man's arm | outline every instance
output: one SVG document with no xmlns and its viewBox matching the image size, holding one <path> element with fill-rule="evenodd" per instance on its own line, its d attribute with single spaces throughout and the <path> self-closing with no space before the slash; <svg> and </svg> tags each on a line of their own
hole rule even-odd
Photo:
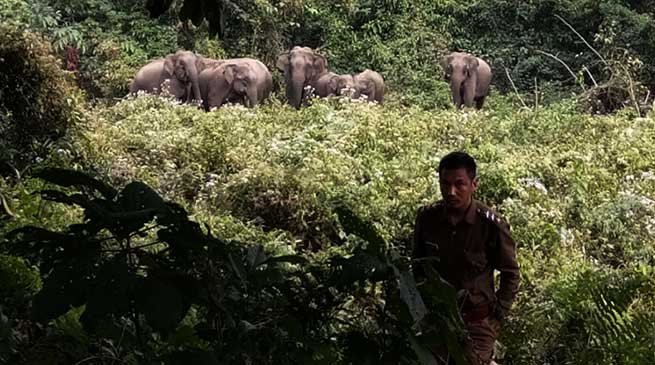
<svg viewBox="0 0 655 365">
<path fill-rule="evenodd" d="M 507 315 L 518 292 L 520 280 L 520 274 L 519 267 L 516 256 L 516 245 L 511 235 L 509 226 L 504 221 L 498 225 L 498 237 L 496 251 L 495 269 L 500 270 L 500 285 L 496 292 L 497 306 L 494 314 L 500 321 Z"/>
</svg>

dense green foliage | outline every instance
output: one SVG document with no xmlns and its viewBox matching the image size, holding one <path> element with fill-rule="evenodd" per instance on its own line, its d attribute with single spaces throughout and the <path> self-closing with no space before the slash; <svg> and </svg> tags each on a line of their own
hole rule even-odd
<svg viewBox="0 0 655 365">
<path fill-rule="evenodd" d="M 4 161 L 8 160 L 13 161 L 20 168 L 26 164 L 33 162 L 36 157 L 44 156 L 51 141 L 62 136 L 71 125 L 80 118 L 79 97 L 76 90 L 66 76 L 51 53 L 49 44 L 36 35 L 18 30 L 3 24 L 0 28 L 0 91 L 0 154 L 0 160 Z"/>
<path fill-rule="evenodd" d="M 434 171 L 441 156 L 455 149 L 465 149 L 477 158 L 482 178 L 477 197 L 493 206 L 510 222 L 518 247 L 523 282 L 520 294 L 501 335 L 505 364 L 648 364 L 655 358 L 655 128 L 650 95 L 655 80 L 654 18 L 652 2 L 571 0 L 524 1 L 416 1 L 396 0 L 216 1 L 219 10 L 188 6 L 208 1 L 38 0 L 0 0 L 0 131 L 0 238 L 5 239 L 0 259 L 0 364 L 140 363 L 414 363 L 426 355 L 423 345 L 432 341 L 455 341 L 460 334 L 449 293 L 437 286 L 414 286 L 407 269 L 407 251 L 416 209 L 440 196 Z M 253 56 L 267 63 L 280 89 L 282 78 L 274 66 L 277 53 L 297 44 L 321 48 L 334 72 L 355 72 L 368 67 L 382 72 L 390 92 L 382 107 L 339 99 L 313 100 L 311 106 L 296 111 L 286 106 L 279 90 L 268 103 L 253 110 L 233 106 L 209 113 L 159 97 L 122 98 L 135 71 L 148 60 L 185 47 L 211 57 Z M 493 91 L 483 111 L 453 111 L 439 59 L 453 49 L 469 50 L 489 60 L 494 71 Z M 155 19 L 149 18 L 148 6 L 161 2 L 171 5 Z M 85 172 L 97 178 L 56 170 L 39 170 L 54 166 Z M 82 106 L 83 95 L 95 103 Z"/>
<path fill-rule="evenodd" d="M 119 186 L 135 179 L 144 180 L 168 198 L 185 203 L 197 219 L 207 222 L 213 230 L 242 241 L 259 243 L 284 255 L 306 247 L 324 252 L 341 252 L 340 226 L 330 203 L 336 200 L 347 202 L 359 215 L 374 223 L 382 236 L 401 252 L 406 249 L 416 208 L 438 195 L 434 170 L 442 153 L 462 147 L 475 155 L 480 163 L 482 185 L 478 197 L 495 205 L 511 222 L 519 247 L 524 287 L 502 341 L 506 347 L 506 362 L 519 363 L 549 361 L 583 363 L 599 361 L 638 363 L 654 354 L 651 338 L 655 296 L 652 272 L 655 207 L 651 199 L 655 188 L 652 169 L 655 128 L 652 118 L 635 118 L 631 109 L 612 117 L 582 116 L 571 101 L 535 111 L 517 110 L 506 100 L 495 98 L 490 111 L 471 113 L 441 112 L 373 107 L 360 103 L 320 102 L 299 112 L 277 104 L 252 111 L 238 107 L 226 108 L 217 113 L 206 113 L 157 98 L 140 98 L 97 110 L 75 150 L 103 174 L 112 177 Z"/>
<path fill-rule="evenodd" d="M 198 361 L 209 364 L 238 363 L 245 357 L 257 363 L 293 364 L 298 362 L 331 363 L 338 361 L 372 363 L 405 363 L 423 355 L 418 344 L 431 338 L 445 340 L 461 364 L 461 351 L 451 339 L 458 338 L 462 332 L 453 289 L 441 283 L 436 277 L 419 292 L 404 257 L 392 252 L 370 223 L 364 222 L 343 206 L 334 206 L 345 234 L 360 239 L 348 257 L 332 253 L 314 257 L 311 261 L 300 255 L 268 256 L 261 245 L 223 241 L 202 230 L 179 205 L 166 202 L 146 184 L 131 182 L 120 191 L 77 171 L 49 168 L 34 175 L 71 191 L 48 189 L 40 192 L 44 200 L 79 206 L 84 210 L 84 222 L 69 225 L 63 233 L 28 225 L 10 232 L 5 243 L 12 254 L 24 257 L 39 268 L 45 277 L 42 288 L 35 295 L 34 290 L 35 275 L 20 277 L 17 283 L 11 283 L 11 273 L 3 274 L 5 302 L 25 301 L 26 294 L 33 295 L 32 314 L 36 322 L 49 323 L 79 306 L 79 322 L 90 337 L 119 342 L 125 355 L 107 359 L 141 364 Z M 32 362 L 44 354 L 10 357 L 5 349 L 2 360 Z M 76 352 L 64 347 L 46 356 L 75 357 Z M 26 271 L 15 258 L 3 257 L 8 270 L 15 267 Z M 380 298 L 371 298 L 368 290 L 381 290 Z M 363 343 L 371 353 L 362 353 L 358 346 Z M 420 335 L 413 327 L 421 323 Z M 434 308 L 429 315 L 425 307 Z"/>
</svg>

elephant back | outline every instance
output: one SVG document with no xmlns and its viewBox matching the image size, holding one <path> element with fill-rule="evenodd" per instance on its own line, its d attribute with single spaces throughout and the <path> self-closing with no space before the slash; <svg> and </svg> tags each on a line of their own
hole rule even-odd
<svg viewBox="0 0 655 365">
<path fill-rule="evenodd" d="M 151 61 L 138 70 L 130 84 L 130 93 L 135 93 L 139 91 L 153 92 L 160 90 L 163 79 L 162 74 L 164 71 L 164 59 L 160 58 Z"/>
</svg>

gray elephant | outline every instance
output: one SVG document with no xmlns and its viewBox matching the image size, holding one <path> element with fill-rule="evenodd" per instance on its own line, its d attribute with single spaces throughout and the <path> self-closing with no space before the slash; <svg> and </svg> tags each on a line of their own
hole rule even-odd
<svg viewBox="0 0 655 365">
<path fill-rule="evenodd" d="M 286 82 L 286 93 L 289 104 L 298 109 L 303 99 L 306 98 L 305 89 L 308 85 L 316 90 L 317 82 L 327 72 L 327 59 L 310 48 L 297 46 L 289 51 L 286 51 L 278 55 L 276 66 L 284 73 Z"/>
<path fill-rule="evenodd" d="M 385 88 L 384 79 L 378 72 L 367 69 L 353 76 L 356 93 L 354 94 L 354 98 L 358 98 L 362 95 L 366 96 L 369 102 L 375 101 L 379 104 L 382 104 L 384 100 Z"/>
<path fill-rule="evenodd" d="M 176 53 L 170 54 L 164 58 L 155 60 L 142 67 L 136 74 L 130 85 L 130 93 L 135 93 L 140 90 L 156 93 L 162 91 L 162 85 L 168 84 L 168 88 L 171 94 L 182 101 L 189 102 L 193 100 L 200 100 L 201 98 L 198 82 L 198 76 L 200 72 L 205 66 L 206 59 L 190 51 L 177 51 Z"/>
<path fill-rule="evenodd" d="M 488 64 L 483 60 L 468 53 L 454 52 L 447 56 L 444 60 L 445 79 L 450 83 L 452 97 L 456 108 L 460 108 L 463 104 L 468 107 L 472 107 L 474 101 L 477 109 L 481 109 L 488 94 L 492 73 Z"/>
<path fill-rule="evenodd" d="M 200 92 L 202 97 L 204 109 L 208 110 L 214 107 L 219 107 L 228 101 L 239 102 L 248 107 L 254 107 L 268 97 L 272 89 L 272 77 L 267 67 L 261 62 L 257 60 L 249 58 L 225 59 L 219 64 L 204 70 L 200 73 L 199 78 Z"/>
<path fill-rule="evenodd" d="M 333 95 L 340 95 L 353 97 L 356 92 L 355 84 L 353 76 L 349 74 L 340 75 L 332 72 L 328 72 L 319 78 L 316 83 L 315 90 L 316 95 L 320 97 L 325 97 Z"/>
</svg>

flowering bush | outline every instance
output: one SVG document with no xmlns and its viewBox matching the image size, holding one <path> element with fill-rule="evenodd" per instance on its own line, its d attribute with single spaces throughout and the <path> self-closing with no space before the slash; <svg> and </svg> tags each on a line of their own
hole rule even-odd
<svg viewBox="0 0 655 365">
<path fill-rule="evenodd" d="M 492 98 L 489 109 L 482 111 L 425 111 L 417 108 L 385 107 L 336 99 L 312 101 L 312 106 L 296 111 L 275 101 L 254 110 L 232 105 L 210 113 L 149 96 L 124 101 L 111 108 L 94 110 L 95 120 L 79 143 L 88 161 L 119 183 L 141 178 L 169 198 L 183 202 L 198 217 L 205 217 L 219 229 L 253 237 L 274 237 L 280 250 L 298 249 L 296 242 L 310 243 L 311 249 L 327 249 L 342 240 L 332 210 L 332 201 L 346 201 L 358 214 L 373 222 L 385 238 L 404 251 L 409 240 L 416 208 L 440 197 L 435 170 L 441 156 L 454 149 L 465 149 L 478 159 L 481 184 L 477 197 L 493 205 L 511 223 L 518 246 L 524 283 L 515 312 L 501 340 L 507 345 L 507 361 L 547 361 L 564 344 L 537 332 L 547 325 L 551 337 L 560 334 L 582 347 L 585 337 L 565 326 L 573 310 L 574 301 L 558 301 L 553 292 L 593 283 L 584 272 L 604 278 L 634 274 L 640 267 L 651 267 L 655 254 L 652 235 L 655 212 L 652 200 L 655 193 L 651 147 L 655 141 L 655 121 L 651 118 L 634 118 L 630 112 L 610 117 L 595 117 L 579 114 L 574 103 L 565 101 L 537 111 L 517 110 L 501 97 Z M 633 297 L 637 307 L 621 306 L 618 313 L 628 316 L 634 311 L 651 319 L 655 311 L 653 293 L 647 291 Z M 591 358 L 607 360 L 616 359 L 602 343 L 602 337 Z M 593 328 L 597 317 L 577 318 Z M 643 341 L 634 338 L 631 349 L 642 349 Z M 604 295 L 614 295 L 611 286 Z M 592 295 L 588 300 L 602 300 Z"/>
</svg>

